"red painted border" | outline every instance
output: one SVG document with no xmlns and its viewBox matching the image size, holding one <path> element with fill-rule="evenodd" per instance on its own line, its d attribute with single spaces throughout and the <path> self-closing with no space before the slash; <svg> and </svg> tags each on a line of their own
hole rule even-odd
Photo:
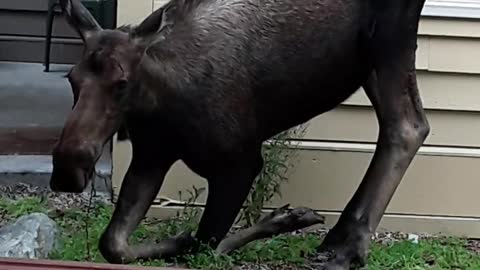
<svg viewBox="0 0 480 270">
<path fill-rule="evenodd" d="M 61 270 L 186 270 L 188 269 L 172 268 L 144 267 L 125 265 L 103 264 L 84 263 L 76 262 L 59 261 L 45 260 L 35 260 L 13 259 L 4 259 L 0 258 L 0 270 L 38 270 L 42 269 Z"/>
</svg>

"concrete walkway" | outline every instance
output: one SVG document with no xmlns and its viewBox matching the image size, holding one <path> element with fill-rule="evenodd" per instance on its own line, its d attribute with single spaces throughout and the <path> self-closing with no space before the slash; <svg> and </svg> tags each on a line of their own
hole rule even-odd
<svg viewBox="0 0 480 270">
<path fill-rule="evenodd" d="M 67 80 L 63 77 L 68 71 L 70 67 L 65 65 L 52 65 L 52 72 L 47 73 L 43 72 L 43 64 L 3 62 L 0 62 L 0 127 L 43 127 L 58 127 L 63 124 L 72 105 L 72 94 Z"/>
</svg>

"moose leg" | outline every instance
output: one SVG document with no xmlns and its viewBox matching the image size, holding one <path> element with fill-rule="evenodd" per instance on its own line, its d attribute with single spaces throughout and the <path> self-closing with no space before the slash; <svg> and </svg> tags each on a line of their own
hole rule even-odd
<svg viewBox="0 0 480 270">
<path fill-rule="evenodd" d="M 378 56 L 375 66 L 375 71 L 365 87 L 367 94 L 375 109 L 379 124 L 379 137 L 377 143 L 377 147 L 370 165 L 362 182 L 351 200 L 346 207 L 338 223 L 326 237 L 323 247 L 333 252 L 334 256 L 326 265 L 325 269 L 349 269 L 350 264 L 355 261 L 364 264 L 366 259 L 371 236 L 376 229 L 393 195 L 411 162 L 429 133 L 429 127 L 419 94 L 416 81 L 415 62 L 416 35 L 411 33 L 405 37 L 403 46 L 396 44 L 384 42 L 386 46 L 390 45 L 386 51 L 389 54 Z"/>
<path fill-rule="evenodd" d="M 256 224 L 237 233 L 224 238 L 220 243 L 216 249 L 217 253 L 226 254 L 239 248 L 253 241 L 273 237 L 277 235 L 302 229 L 317 224 L 324 223 L 324 217 L 315 213 L 312 209 L 304 207 L 290 209 L 288 204 L 279 208 L 265 216 Z"/>
<path fill-rule="evenodd" d="M 176 255 L 179 251 L 192 245 L 193 239 L 189 235 L 185 235 L 172 239 L 166 240 L 156 245 L 131 247 L 128 243 L 128 239 L 143 218 L 160 189 L 164 179 L 165 175 L 173 162 L 172 160 L 167 160 L 152 164 L 147 160 L 139 160 L 139 155 L 134 153 L 133 159 L 122 185 L 117 204 L 111 220 L 106 230 L 100 238 L 99 247 L 101 253 L 107 261 L 111 263 L 126 264 L 138 259 L 145 259 L 165 257 Z"/>
<path fill-rule="evenodd" d="M 253 181 L 263 167 L 263 160 L 258 150 L 258 153 L 246 156 L 224 167 L 211 179 L 209 179 L 209 192 L 206 207 L 199 225 L 196 237 L 201 243 L 208 244 L 215 249 L 220 242 L 227 234 L 234 222 L 252 186 Z"/>
</svg>

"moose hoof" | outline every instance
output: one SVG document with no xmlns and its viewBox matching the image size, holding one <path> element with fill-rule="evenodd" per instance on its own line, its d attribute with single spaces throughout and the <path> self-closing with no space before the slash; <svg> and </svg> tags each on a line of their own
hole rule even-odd
<svg viewBox="0 0 480 270">
<path fill-rule="evenodd" d="M 324 267 L 325 270 L 344 269 L 348 270 L 353 263 L 363 266 L 367 263 L 368 254 L 371 238 L 371 234 L 365 226 L 356 222 L 352 222 L 345 225 L 343 224 L 339 224 L 329 232 L 321 246 L 320 250 L 324 252 L 328 250 L 332 255 L 330 259 Z"/>
<path fill-rule="evenodd" d="M 169 258 L 175 257 L 189 252 L 195 247 L 197 243 L 197 239 L 191 235 L 193 234 L 189 232 L 184 232 L 176 236 L 162 241 L 158 245 L 156 249 L 158 249 L 158 254 L 154 254 L 154 257 Z M 139 256 L 146 259 L 151 258 L 152 257 L 147 255 L 145 256 Z"/>
<path fill-rule="evenodd" d="M 301 207 L 290 209 L 288 204 L 284 206 L 275 210 L 268 215 L 263 218 L 259 222 L 256 226 L 259 226 L 264 232 L 273 236 L 279 234 L 295 231 L 301 229 L 317 224 L 323 224 L 325 220 L 324 217 L 319 215 L 309 208 Z"/>
<path fill-rule="evenodd" d="M 104 234 L 99 241 L 99 250 L 100 252 L 107 262 L 114 264 L 127 264 L 133 262 L 135 259 L 133 252 L 126 242 L 120 241 L 119 240 Z"/>
</svg>

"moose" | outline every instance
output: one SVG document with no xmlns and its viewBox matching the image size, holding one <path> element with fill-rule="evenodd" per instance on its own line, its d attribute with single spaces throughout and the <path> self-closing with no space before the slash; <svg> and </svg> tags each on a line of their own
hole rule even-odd
<svg viewBox="0 0 480 270">
<path fill-rule="evenodd" d="M 70 25 L 79 33 L 85 44 L 83 57 L 67 74 L 73 93 L 73 108 L 66 121 L 60 137 L 53 150 L 53 170 L 50 183 L 52 191 L 81 193 L 92 179 L 95 165 L 105 144 L 119 131 L 125 130 L 133 148 L 132 160 L 123 182 L 113 216 L 99 243 L 101 254 L 111 263 L 128 263 L 139 259 L 175 256 L 203 242 L 214 248 L 225 247 L 224 240 L 242 206 L 255 178 L 263 166 L 261 151 L 262 144 L 280 132 L 308 121 L 316 116 L 333 109 L 362 87 L 375 109 L 379 127 L 377 147 L 362 182 L 343 212 L 337 224 L 330 230 L 321 247 L 332 254 L 324 269 L 349 269 L 353 263 L 365 263 L 371 239 L 396 189 L 420 147 L 429 134 L 429 127 L 417 85 L 415 61 L 419 20 L 425 0 L 172 0 L 161 7 L 136 26 L 126 25 L 112 30 L 102 29 L 79 0 L 60 0 L 62 9 Z M 181 159 L 190 169 L 208 181 L 208 198 L 196 234 L 185 233 L 153 246 L 129 246 L 128 240 L 155 198 L 170 167 Z M 284 209 L 270 218 L 275 222 L 275 215 L 291 217 L 304 225 L 320 221 L 305 208 L 292 213 Z"/>
</svg>

